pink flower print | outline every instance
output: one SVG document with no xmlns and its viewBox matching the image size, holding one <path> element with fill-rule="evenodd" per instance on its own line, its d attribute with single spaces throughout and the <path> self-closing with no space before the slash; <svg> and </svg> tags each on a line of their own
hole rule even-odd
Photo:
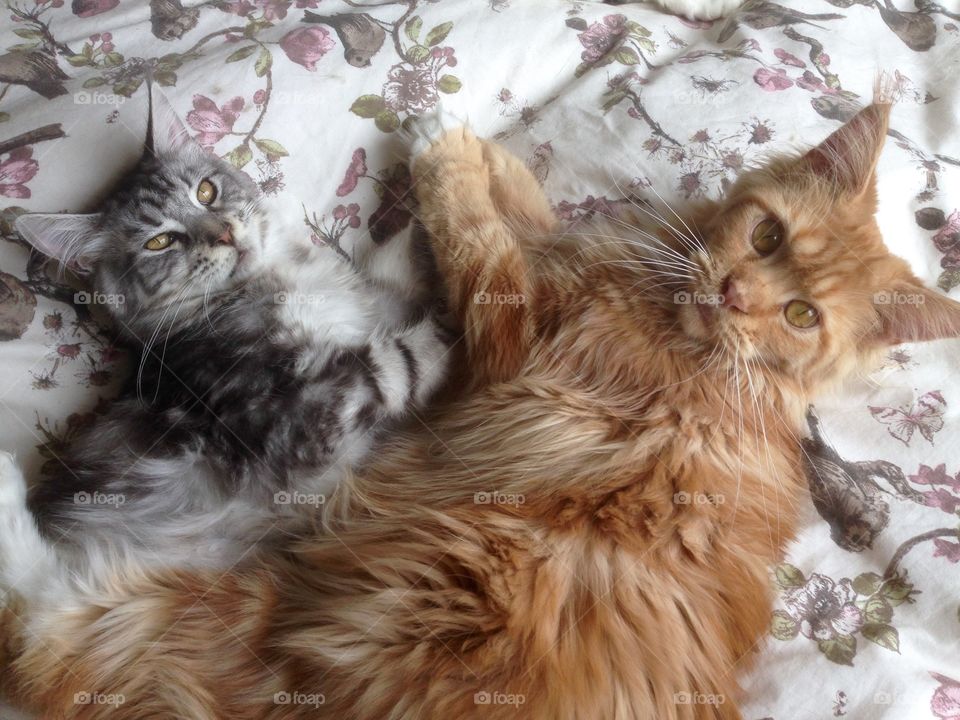
<svg viewBox="0 0 960 720">
<path fill-rule="evenodd" d="M 933 237 L 933 241 L 938 250 L 945 252 L 957 246 L 960 238 L 960 210 L 955 209 L 946 219 L 945 223 Z"/>
<path fill-rule="evenodd" d="M 960 720 L 960 682 L 951 678 L 931 672 L 931 676 L 941 684 L 934 693 L 931 699 L 931 711 L 940 720 Z"/>
<path fill-rule="evenodd" d="M 338 197 L 345 196 L 352 192 L 356 187 L 360 176 L 364 175 L 367 171 L 365 150 L 362 148 L 357 148 L 353 153 L 350 164 L 343 180 L 335 192 Z"/>
<path fill-rule="evenodd" d="M 198 131 L 197 141 L 204 147 L 212 147 L 226 135 L 233 131 L 233 126 L 240 111 L 244 106 L 244 101 L 242 97 L 235 97 L 219 108 L 210 98 L 198 94 L 193 97 L 193 109 L 187 114 L 186 119 L 191 128 Z"/>
<path fill-rule="evenodd" d="M 281 20 L 285 18 L 290 4 L 289 0 L 256 0 L 256 5 L 263 7 L 263 15 L 264 19 L 271 21 Z"/>
<path fill-rule="evenodd" d="M 81 346 L 78 342 L 74 344 L 62 344 L 58 346 L 56 351 L 59 356 L 68 359 L 75 359 L 81 354 Z"/>
<path fill-rule="evenodd" d="M 855 604 L 856 594 L 849 579 L 843 579 L 837 584 L 830 578 L 814 572 L 802 587 L 789 590 L 784 597 L 787 612 L 800 623 L 800 631 L 805 637 L 818 640 L 831 640 L 841 635 L 850 636 L 859 630 L 864 623 L 862 614 Z"/>
<path fill-rule="evenodd" d="M 763 89 L 767 91 L 772 92 L 783 90 L 793 86 L 793 81 L 786 74 L 785 70 L 781 68 L 772 71 L 765 68 L 759 68 L 754 75 L 754 81 Z"/>
<path fill-rule="evenodd" d="M 315 26 L 295 29 L 285 35 L 280 41 L 280 46 L 291 61 L 301 65 L 310 71 L 316 71 L 316 62 L 337 45 L 326 28 Z"/>
<path fill-rule="evenodd" d="M 86 18 L 106 12 L 114 8 L 119 4 L 119 0 L 74 0 L 72 7 L 73 13 L 79 17 Z"/>
<path fill-rule="evenodd" d="M 627 32 L 627 17 L 621 14 L 605 16 L 602 21 L 593 23 L 585 30 L 577 35 L 585 49 L 580 56 L 584 62 L 596 62 L 612 49 Z"/>
<path fill-rule="evenodd" d="M 386 105 L 396 112 L 408 112 L 414 114 L 422 113 L 435 105 L 438 99 L 438 95 L 434 75 L 428 66 L 406 66 L 399 64 L 392 67 L 388 74 L 388 79 L 383 88 L 383 95 Z"/>
<path fill-rule="evenodd" d="M 960 543 L 946 540 L 937 537 L 934 541 L 935 547 L 933 557 L 944 557 L 950 562 L 955 564 L 960 562 Z"/>
<path fill-rule="evenodd" d="M 807 65 L 795 56 L 782 49 L 778 48 L 774 50 L 775 56 L 779 59 L 782 64 L 799 68 L 803 68 Z"/>
<path fill-rule="evenodd" d="M 359 215 L 359 205 L 353 202 L 347 206 L 339 205 L 333 210 L 333 216 L 336 221 L 345 221 L 350 227 L 355 229 L 359 227 L 361 223 Z"/>
<path fill-rule="evenodd" d="M 31 198 L 31 191 L 26 185 L 36 174 L 39 169 L 38 162 L 32 159 L 32 147 L 22 147 L 13 150 L 8 154 L 7 158 L 0 163 L 0 195 L 13 198 Z"/>
</svg>

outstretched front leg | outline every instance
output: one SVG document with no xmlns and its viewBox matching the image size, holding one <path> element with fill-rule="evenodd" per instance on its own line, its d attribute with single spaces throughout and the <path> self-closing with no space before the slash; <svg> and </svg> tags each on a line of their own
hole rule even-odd
<svg viewBox="0 0 960 720">
<path fill-rule="evenodd" d="M 482 140 L 447 115 L 440 113 L 419 119 L 414 128 L 411 165 L 422 221 L 431 236 L 438 267 L 446 280 L 451 309 L 463 325 L 472 382 L 477 385 L 507 380 L 517 375 L 528 355 L 532 336 L 531 310 L 532 278 L 523 247 L 527 239 L 552 233 L 556 221 L 538 184 L 519 160 L 494 144 Z"/>
</svg>

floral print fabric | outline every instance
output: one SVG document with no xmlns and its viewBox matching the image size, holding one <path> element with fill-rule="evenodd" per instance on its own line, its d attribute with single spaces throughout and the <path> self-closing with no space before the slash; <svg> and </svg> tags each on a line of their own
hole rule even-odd
<svg viewBox="0 0 960 720">
<path fill-rule="evenodd" d="M 442 105 L 526 159 L 566 223 L 616 211 L 632 196 L 676 204 L 722 193 L 742 169 L 774 152 L 817 143 L 870 100 L 878 74 L 894 107 L 891 134 L 880 165 L 880 221 L 889 244 L 931 285 L 960 298 L 960 148 L 957 127 L 960 15 L 947 3 L 851 0 L 753 1 L 731 18 L 711 23 L 683 21 L 646 4 L 551 0 L 228 0 L 183 4 L 178 0 L 126 4 L 113 0 L 27 0 L 7 5 L 0 28 L 0 407 L 3 449 L 15 451 L 30 475 L 37 475 L 68 438 L 101 411 L 128 369 L 109 329 L 101 325 L 96 299 L 48 272 L 12 230 L 20 211 L 87 211 L 141 152 L 146 116 L 144 77 L 152 73 L 200 144 L 243 169 L 267 195 L 296 198 L 306 237 L 346 255 L 401 242 L 417 214 L 398 131 L 405 120 Z M 960 718 L 960 448 L 960 342 L 894 348 L 880 368 L 811 412 L 807 469 L 812 497 L 802 535 L 771 574 L 778 600 L 758 661 L 744 678 L 750 720 Z"/>
</svg>

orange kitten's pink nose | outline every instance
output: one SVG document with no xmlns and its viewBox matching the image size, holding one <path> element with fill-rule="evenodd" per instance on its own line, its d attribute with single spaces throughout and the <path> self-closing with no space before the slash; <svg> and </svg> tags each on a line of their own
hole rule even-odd
<svg viewBox="0 0 960 720">
<path fill-rule="evenodd" d="M 723 297 L 723 306 L 744 313 L 748 313 L 748 306 L 735 281 L 729 274 L 721 286 L 721 293 Z"/>
</svg>

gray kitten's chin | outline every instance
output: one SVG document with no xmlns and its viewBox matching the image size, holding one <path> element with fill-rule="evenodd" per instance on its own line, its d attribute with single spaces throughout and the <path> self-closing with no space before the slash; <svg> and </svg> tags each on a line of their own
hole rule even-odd
<svg viewBox="0 0 960 720">
<path fill-rule="evenodd" d="M 253 273 L 258 260 L 263 256 L 266 239 L 265 234 L 266 220 L 258 215 L 253 215 L 242 221 L 231 219 L 231 224 L 233 228 L 235 251 L 232 257 L 232 266 L 224 279 L 226 281 L 241 281 L 246 279 Z"/>
</svg>

